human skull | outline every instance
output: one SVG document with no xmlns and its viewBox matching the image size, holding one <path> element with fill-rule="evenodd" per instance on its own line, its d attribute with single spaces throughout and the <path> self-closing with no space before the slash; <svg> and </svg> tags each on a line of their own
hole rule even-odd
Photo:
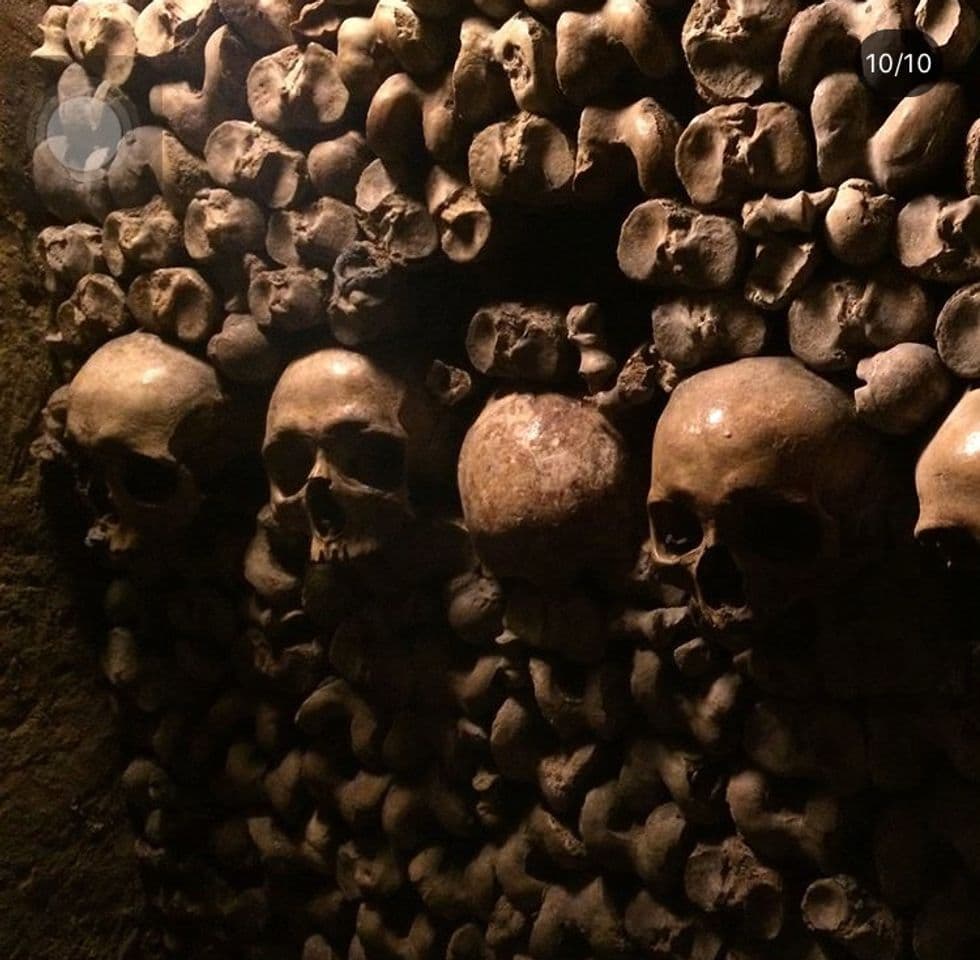
<svg viewBox="0 0 980 960">
<path fill-rule="evenodd" d="M 275 523 L 285 532 L 310 537 L 310 558 L 316 562 L 351 562 L 370 556 L 391 542 L 413 516 L 409 488 L 439 459 L 433 448 L 437 432 L 434 410 L 426 394 L 391 369 L 363 355 L 342 349 L 325 349 L 293 362 L 284 372 L 271 396 L 262 451 L 270 484 L 270 505 Z"/>
<path fill-rule="evenodd" d="M 518 577 L 537 584 L 552 584 L 570 581 L 583 572 L 601 572 L 629 541 L 627 521 L 628 486 L 627 455 L 622 437 L 597 409 L 581 401 L 558 394 L 513 393 L 491 400 L 469 430 L 462 445 L 458 468 L 459 489 L 466 523 L 479 558 L 499 577 Z"/>
<path fill-rule="evenodd" d="M 980 539 L 980 391 L 972 390 L 965 393 L 935 434 L 921 455 L 916 468 L 916 484 L 920 511 L 915 531 L 916 537 L 922 542 L 935 548 L 950 567 L 978 567 Z"/>
<path fill-rule="evenodd" d="M 120 522 L 109 541 L 114 549 L 124 549 L 151 538 L 166 538 L 181 530 L 194 515 L 202 499 L 200 482 L 218 468 L 229 452 L 223 438 L 226 404 L 213 368 L 148 333 L 138 332 L 115 338 L 93 353 L 69 386 L 66 427 L 68 440 L 89 459 L 103 481 Z"/>
<path fill-rule="evenodd" d="M 827 561 L 855 554 L 873 516 L 870 507 L 882 492 L 873 488 L 880 462 L 872 436 L 858 421 L 848 396 L 788 357 L 746 358 L 696 374 L 676 387 L 658 423 L 653 442 L 652 480 L 648 498 L 652 555 L 657 566 L 674 573 L 689 590 L 705 624 L 720 632 L 748 624 L 763 611 L 780 610 L 795 601 L 816 595 L 831 567 Z"/>
</svg>

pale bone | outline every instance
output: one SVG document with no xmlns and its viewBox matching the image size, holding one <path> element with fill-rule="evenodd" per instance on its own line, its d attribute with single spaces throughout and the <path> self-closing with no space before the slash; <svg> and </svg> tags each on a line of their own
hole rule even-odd
<svg viewBox="0 0 980 960">
<path fill-rule="evenodd" d="M 74 58 L 85 68 L 86 72 L 116 86 L 122 85 L 129 79 L 135 64 L 137 43 L 135 29 L 137 21 L 137 12 L 131 5 L 120 0 L 78 0 L 71 7 L 66 21 L 65 30 Z"/>
<path fill-rule="evenodd" d="M 311 150 L 307 159 L 307 168 L 313 188 L 319 195 L 331 197 L 349 203 L 353 201 L 356 185 L 362 171 L 371 159 L 371 152 L 362 133 L 352 129 L 336 138 L 319 143 Z"/>
<path fill-rule="evenodd" d="M 159 195 L 176 211 L 183 212 L 198 191 L 209 185 L 208 172 L 203 160 L 191 152 L 169 131 L 159 127 L 141 126 L 128 132 L 118 146 L 108 173 L 108 187 L 115 204 L 122 207 L 136 207 L 149 202 L 154 196 Z"/>
<path fill-rule="evenodd" d="M 556 45 L 554 32 L 525 12 L 520 12 L 508 19 L 489 39 L 492 55 L 507 77 L 517 109 L 549 117 L 562 111 L 564 101 L 559 90 L 555 68 Z"/>
<path fill-rule="evenodd" d="M 55 316 L 55 325 L 57 332 L 48 338 L 49 342 L 65 345 L 74 349 L 89 352 L 113 337 L 125 332 L 130 325 L 130 319 L 125 307 L 125 293 L 112 277 L 101 274 L 90 274 L 80 278 L 70 298 L 59 306 Z"/>
<path fill-rule="evenodd" d="M 463 444 L 459 465 L 459 483 L 465 519 L 478 554 L 490 569 L 501 576 L 519 576 L 538 583 L 568 579 L 584 569 L 592 569 L 622 547 L 620 519 L 613 510 L 625 482 L 625 452 L 621 438 L 599 413 L 578 401 L 555 394 L 530 395 L 513 394 L 490 403 L 470 429 Z M 527 428 L 530 423 L 541 423 L 539 432 Z M 546 449 L 551 451 L 546 461 L 538 453 Z"/>
<path fill-rule="evenodd" d="M 103 228 L 103 253 L 110 272 L 118 278 L 131 271 L 152 270 L 176 265 L 185 259 L 182 223 L 161 197 L 156 197 L 143 207 L 113 211 L 106 219 Z"/>
<path fill-rule="evenodd" d="M 38 61 L 54 70 L 61 70 L 73 62 L 65 29 L 70 11 L 70 6 L 54 5 L 49 7 L 43 16 L 40 25 L 43 37 L 42 46 L 31 52 L 31 59 Z"/>
<path fill-rule="evenodd" d="M 184 224 L 184 237 L 186 250 L 192 259 L 205 262 L 228 258 L 234 260 L 248 252 L 263 250 L 265 235 L 265 217 L 260 207 L 252 201 L 235 195 L 221 188 L 201 190 L 187 208 Z"/>
<path fill-rule="evenodd" d="M 562 381 L 572 370 L 572 351 L 567 341 L 564 312 L 558 309 L 542 305 L 508 302 L 483 306 L 473 314 L 466 335 L 466 348 L 470 361 L 479 372 L 504 379 L 544 383 Z"/>
<path fill-rule="evenodd" d="M 264 126 L 280 133 L 300 131 L 322 131 L 339 123 L 347 109 L 350 94 L 339 76 L 337 55 L 315 43 L 311 43 L 304 50 L 295 45 L 284 48 L 257 61 L 250 70 L 247 79 L 248 104 L 254 119 Z"/>
<path fill-rule="evenodd" d="M 604 321 L 597 303 L 588 303 L 571 307 L 566 314 L 565 321 L 569 341 L 576 347 L 579 353 L 579 374 L 585 382 L 589 393 L 593 395 L 610 386 L 616 375 L 616 361 L 608 351 Z"/>
<path fill-rule="evenodd" d="M 697 289 L 719 289 L 729 286 L 734 282 L 742 260 L 742 235 L 736 221 L 718 215 L 706 214 L 672 200 L 658 199 L 646 201 L 633 209 L 624 222 L 618 243 L 617 256 L 620 268 L 627 277 L 638 282 L 667 287 L 689 287 Z"/>
<path fill-rule="evenodd" d="M 161 84 L 151 88 L 149 95 L 149 108 L 154 115 L 165 119 L 179 139 L 193 151 L 201 153 L 213 128 L 230 119 L 245 119 L 248 115 L 245 82 L 252 64 L 252 56 L 229 26 L 221 26 L 210 36 L 204 50 L 204 78 L 201 88 L 197 89 L 186 81 Z"/>
<path fill-rule="evenodd" d="M 388 547 L 411 519 L 410 484 L 433 465 L 423 462 L 432 455 L 433 413 L 425 395 L 409 382 L 363 356 L 333 348 L 309 355 L 287 367 L 270 400 L 263 454 L 270 480 L 270 504 L 278 526 L 308 536 L 313 560 L 358 561 Z"/>
<path fill-rule="evenodd" d="M 761 351 L 766 337 L 767 328 L 764 317 L 748 305 L 733 297 L 717 298 L 691 295 L 669 300 L 656 307 L 652 314 L 653 342 L 659 356 L 680 370 L 688 370 L 757 354 Z"/>
<path fill-rule="evenodd" d="M 757 245 L 754 261 L 747 274 L 744 295 L 747 301 L 762 310 L 776 311 L 788 306 L 810 281 L 820 261 L 820 250 L 815 241 L 809 240 L 794 242 L 785 236 L 769 238 Z"/>
<path fill-rule="evenodd" d="M 337 37 L 337 54 L 339 75 L 355 101 L 364 102 L 372 98 L 384 80 L 393 73 L 403 71 L 413 76 L 424 77 L 433 73 L 442 64 L 447 51 L 447 36 L 438 21 L 422 19 L 405 0 L 379 0 L 370 17 L 349 17 L 342 22 Z"/>
<path fill-rule="evenodd" d="M 959 200 L 931 195 L 914 198 L 903 207 L 898 216 L 896 232 L 896 244 L 898 256 L 902 264 L 919 278 L 953 284 L 980 280 L 980 197 L 971 195 Z"/>
<path fill-rule="evenodd" d="M 926 425 L 943 409 L 952 393 L 953 381 L 935 349 L 925 344 L 915 343 L 900 343 L 893 347 L 860 361 L 855 374 L 866 383 L 855 390 L 855 403 L 859 416 L 872 427 L 890 434 L 909 434 Z"/>
<path fill-rule="evenodd" d="M 779 194 L 789 194 L 804 187 L 811 165 L 811 145 L 803 115 L 795 107 L 779 102 L 754 106 L 742 103 L 714 107 L 692 119 L 677 140 L 676 157 L 677 172 L 692 201 L 698 206 L 725 209 L 738 209 L 742 202 L 765 188 Z"/>
<path fill-rule="evenodd" d="M 467 17 L 461 22 L 459 34 L 459 50 L 450 72 L 452 95 L 456 111 L 468 126 L 479 128 L 494 120 L 510 106 L 513 100 L 511 87 L 495 56 L 493 46 L 498 24 L 481 17 Z"/>
<path fill-rule="evenodd" d="M 209 173 L 216 184 L 246 195 L 268 207 L 275 209 L 293 206 L 302 196 L 307 185 L 306 161 L 302 153 L 291 148 L 277 137 L 257 125 L 241 121 L 225 121 L 210 134 L 204 148 Z"/>
<path fill-rule="evenodd" d="M 460 120 L 454 109 L 450 89 L 451 77 L 448 73 L 441 77 L 420 83 L 406 73 L 395 73 L 387 78 L 378 88 L 371 100 L 365 123 L 365 138 L 370 149 L 391 169 L 399 174 L 410 177 L 420 164 L 432 157 L 438 162 L 455 162 L 464 142 Z"/>
<path fill-rule="evenodd" d="M 857 422 L 849 397 L 788 357 L 747 358 L 694 374 L 675 388 L 656 427 L 653 444 L 653 471 L 647 502 L 651 520 L 651 551 L 655 563 L 682 577 L 703 620 L 718 632 L 736 630 L 760 616 L 773 616 L 786 605 L 819 594 L 841 555 L 868 548 L 863 540 L 879 505 L 870 485 L 880 468 L 875 437 Z"/>
<path fill-rule="evenodd" d="M 209 37 L 223 22 L 217 0 L 152 0 L 142 10 L 136 22 L 135 29 L 138 55 L 161 73 L 185 69 L 187 64 L 199 58 Z"/>
<path fill-rule="evenodd" d="M 325 299 L 328 286 L 328 275 L 321 270 L 291 267 L 280 270 L 259 272 L 252 280 L 248 294 L 249 310 L 259 328 L 264 330 L 291 331 L 307 329 L 325 322 Z"/>
<path fill-rule="evenodd" d="M 775 235 L 796 233 L 807 235 L 814 233 L 820 221 L 835 199 L 837 189 L 829 187 L 815 192 L 799 191 L 788 198 L 780 198 L 766 193 L 759 199 L 746 201 L 742 208 L 742 225 L 746 235 L 756 238 L 764 238 Z"/>
<path fill-rule="evenodd" d="M 971 389 L 963 395 L 927 445 L 916 466 L 916 486 L 919 502 L 919 514 L 915 529 L 916 538 L 937 547 L 947 563 L 969 562 L 975 543 L 980 540 L 980 498 L 980 467 L 977 462 L 978 451 L 974 439 L 980 427 L 980 392 Z"/>
<path fill-rule="evenodd" d="M 251 46 L 264 53 L 273 52 L 293 43 L 291 28 L 292 21 L 299 12 L 300 0 L 217 0 L 222 15 Z"/>
<path fill-rule="evenodd" d="M 791 305 L 788 317 L 789 341 L 791 351 L 811 368 L 824 372 L 849 369 L 864 355 L 891 347 L 905 341 L 920 341 L 928 338 L 932 322 L 932 311 L 925 291 L 905 275 L 892 270 L 879 269 L 867 277 L 845 277 L 835 280 L 818 280 L 808 286 Z"/>
<path fill-rule="evenodd" d="M 47 227 L 39 234 L 35 247 L 38 255 L 45 267 L 45 287 L 51 294 L 67 287 L 74 287 L 84 275 L 104 272 L 105 265 L 102 255 L 102 236 L 100 228 L 87 224 L 79 223 L 63 227 Z"/>
<path fill-rule="evenodd" d="M 722 16 L 710 0 L 698 0 L 692 5 L 684 24 L 681 37 L 684 54 L 701 96 L 710 103 L 755 99 L 775 86 L 779 54 L 785 32 L 798 8 L 795 0 L 772 0 L 764 5 L 761 12 L 757 8 L 732 4 L 724 7 Z"/>
<path fill-rule="evenodd" d="M 100 470 L 122 524 L 111 544 L 121 550 L 144 537 L 171 538 L 192 519 L 202 501 L 199 480 L 219 465 L 227 449 L 219 440 L 225 402 L 214 372 L 208 365 L 146 333 L 134 333 L 110 341 L 90 358 L 73 380 L 69 391 L 67 433 L 73 444 Z"/>
<path fill-rule="evenodd" d="M 878 191 L 869 180 L 849 179 L 841 183 L 825 217 L 825 234 L 829 251 L 839 260 L 850 265 L 863 266 L 880 259 L 889 249 L 894 233 L 898 205 L 893 198 Z"/>
<path fill-rule="evenodd" d="M 285 363 L 276 348 L 271 344 L 250 315 L 246 314 L 229 314 L 225 319 L 220 330 L 212 336 L 207 345 L 207 358 L 223 376 L 231 380 L 247 384 L 268 383 L 277 379 Z"/>
<path fill-rule="evenodd" d="M 323 197 L 304 209 L 275 211 L 269 219 L 266 246 L 269 255 L 282 266 L 308 266 L 331 267 L 340 253 L 346 249 L 358 238 L 357 212 L 346 204 L 328 197 Z"/>
<path fill-rule="evenodd" d="M 202 344 L 215 333 L 219 322 L 219 305 L 214 293 L 198 272 L 186 266 L 157 270 L 137 278 L 130 287 L 127 297 L 127 306 L 140 327 L 165 339 L 192 345 Z"/>
<path fill-rule="evenodd" d="M 622 75 L 637 72 L 650 79 L 661 79 L 670 74 L 676 65 L 677 57 L 651 6 L 632 0 L 625 2 L 606 0 L 602 7 L 592 12 L 564 11 L 557 20 L 557 59 L 556 64 L 559 86 L 567 98 L 575 104 L 585 104 L 609 90 Z"/>
<path fill-rule="evenodd" d="M 873 96 L 856 74 L 835 72 L 819 82 L 810 105 L 811 122 L 816 143 L 817 167 L 821 182 L 834 186 L 849 178 L 869 178 L 888 194 L 925 189 L 942 170 L 951 151 L 959 149 L 968 120 L 965 96 L 958 84 L 942 81 L 927 87 L 923 92 L 903 98 L 879 125 L 875 116 Z"/>
<path fill-rule="evenodd" d="M 613 192 L 620 181 L 630 182 L 635 176 L 644 195 L 655 196 L 670 190 L 675 182 L 673 158 L 681 128 L 677 121 L 652 98 L 648 97 L 622 108 L 587 107 L 582 111 L 578 133 L 574 186 L 576 192 L 599 196 Z"/>
<path fill-rule="evenodd" d="M 428 175 L 425 189 L 427 206 L 438 227 L 441 248 L 448 258 L 455 263 L 468 263 L 479 258 L 487 249 L 493 238 L 493 219 L 471 184 L 436 165 Z"/>
<path fill-rule="evenodd" d="M 355 193 L 355 206 L 362 213 L 361 226 L 364 234 L 398 263 L 420 262 L 428 258 L 439 248 L 439 237 L 435 222 L 424 203 L 409 194 L 399 187 L 381 160 L 374 160 L 365 167 L 358 181 Z"/>
<path fill-rule="evenodd" d="M 470 181 L 481 196 L 530 204 L 545 204 L 569 189 L 574 172 L 574 149 L 566 135 L 550 121 L 527 113 L 519 113 L 509 119 L 483 129 L 474 138 L 469 148 L 468 161 Z"/>
</svg>

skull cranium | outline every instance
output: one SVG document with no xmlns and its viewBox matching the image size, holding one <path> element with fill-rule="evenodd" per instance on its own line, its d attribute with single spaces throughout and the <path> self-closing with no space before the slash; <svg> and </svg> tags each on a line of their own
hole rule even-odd
<svg viewBox="0 0 980 960">
<path fill-rule="evenodd" d="M 852 554 L 862 538 L 874 495 L 873 483 L 878 462 L 873 437 L 856 421 L 853 407 L 846 395 L 790 358 L 747 358 L 693 375 L 675 389 L 657 426 L 653 443 L 652 481 L 648 497 L 652 555 L 657 565 L 675 573 L 691 593 L 705 623 L 719 631 L 745 624 L 761 614 L 812 596 L 830 569 L 829 560 Z"/>
<path fill-rule="evenodd" d="M 920 510 L 915 532 L 919 540 L 934 547 L 950 567 L 975 567 L 980 553 L 977 546 L 980 542 L 980 391 L 972 390 L 964 394 L 922 453 L 916 468 L 916 484 Z"/>
<path fill-rule="evenodd" d="M 297 360 L 285 370 L 270 400 L 263 451 L 270 487 L 270 505 L 275 522 L 283 531 L 310 537 L 312 560 L 346 562 L 372 555 L 395 537 L 413 516 L 409 486 L 426 469 L 435 427 L 434 412 L 424 392 L 375 360 L 345 349 L 326 349 Z"/>
<path fill-rule="evenodd" d="M 219 468 L 229 451 L 223 440 L 226 404 L 213 368 L 150 334 L 141 332 L 116 338 L 98 349 L 77 373 L 68 390 L 67 437 L 89 459 L 104 482 L 121 524 L 109 541 L 114 549 L 124 549 L 147 537 L 166 537 L 182 529 L 196 512 L 202 497 L 200 482 Z"/>
</svg>

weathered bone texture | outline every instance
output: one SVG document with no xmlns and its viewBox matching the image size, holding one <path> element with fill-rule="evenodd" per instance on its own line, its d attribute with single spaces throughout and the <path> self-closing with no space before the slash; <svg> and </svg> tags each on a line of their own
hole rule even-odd
<svg viewBox="0 0 980 960">
<path fill-rule="evenodd" d="M 183 212 L 196 194 L 209 185 L 208 171 L 203 160 L 190 151 L 169 131 L 160 127 L 142 126 L 128 132 L 118 146 L 108 172 L 108 185 L 114 204 L 124 207 L 133 207 L 148 203 L 158 194 L 176 211 Z"/>
<path fill-rule="evenodd" d="M 118 515 L 119 527 L 112 537 L 112 548 L 125 549 L 142 536 L 169 536 L 190 522 L 200 503 L 200 481 L 220 463 L 222 444 L 215 443 L 225 402 L 212 368 L 147 333 L 132 333 L 107 343 L 89 359 L 72 382 L 68 397 L 66 429 L 69 440 L 90 455 L 101 474 Z"/>
<path fill-rule="evenodd" d="M 302 50 L 297 46 L 287 47 L 257 61 L 250 69 L 247 80 L 248 105 L 254 118 L 262 125 L 281 133 L 303 130 L 323 130 L 338 122 L 347 108 L 349 93 L 339 75 L 336 54 L 312 42 Z"/>
<path fill-rule="evenodd" d="M 734 281 L 742 262 L 742 239 L 738 224 L 728 218 L 704 213 L 671 200 L 649 200 L 634 208 L 623 223 L 617 251 L 620 268 L 629 279 L 653 285 L 712 290 L 730 286 Z"/>
<path fill-rule="evenodd" d="M 567 579 L 623 548 L 624 522 L 616 517 L 626 477 L 626 461 L 620 436 L 598 413 L 579 402 L 554 394 L 531 395 L 515 394 L 491 401 L 469 431 L 460 455 L 459 479 L 464 515 L 476 549 L 489 568 L 499 575 L 549 581 Z M 551 450 L 548 460 L 542 459 L 543 452 Z"/>
<path fill-rule="evenodd" d="M 481 308 L 474 314 L 467 332 L 466 347 L 471 363 L 479 372 L 502 378 L 546 383 L 561 381 L 571 370 L 572 348 L 566 338 L 565 318 L 562 312 L 550 308 L 517 303 L 500 303 Z"/>
<path fill-rule="evenodd" d="M 932 324 L 932 311 L 925 291 L 905 275 L 890 271 L 878 271 L 868 276 L 845 277 L 838 280 L 815 280 L 793 301 L 788 314 L 789 342 L 791 351 L 812 369 L 825 372 L 852 368 L 861 356 L 908 341 L 919 341 L 927 338 Z"/>
<path fill-rule="evenodd" d="M 582 111 L 578 134 L 574 181 L 574 188 L 577 192 L 602 196 L 614 191 L 619 182 L 629 182 L 635 177 L 644 194 L 651 196 L 670 190 L 674 183 L 673 159 L 680 127 L 676 120 L 652 98 L 644 98 L 626 107 L 615 109 L 589 106 Z"/>
<path fill-rule="evenodd" d="M 102 234 L 100 229 L 91 225 L 78 223 L 63 227 L 47 227 L 39 234 L 35 250 L 45 269 L 45 285 L 48 292 L 53 294 L 73 287 L 84 275 L 104 272 L 105 266 L 102 251 Z"/>
<path fill-rule="evenodd" d="M 796 108 L 784 103 L 769 103 L 756 107 L 741 103 L 715 107 L 693 118 L 677 141 L 677 172 L 692 201 L 700 207 L 738 209 L 743 201 L 761 188 L 787 195 L 803 187 L 810 167 L 810 146 L 803 116 Z"/>
<path fill-rule="evenodd" d="M 844 946 L 853 956 L 889 960 L 899 957 L 902 935 L 900 924 L 888 908 L 863 891 L 853 878 L 844 874 L 815 881 L 806 889 L 802 904 L 804 921 L 811 930 L 823 934 Z"/>
<path fill-rule="evenodd" d="M 669 75 L 678 61 L 677 52 L 669 42 L 658 20 L 656 10 L 648 5 L 630 0 L 624 3 L 609 0 L 592 12 L 564 11 L 557 21 L 557 76 L 562 92 L 574 103 L 583 104 L 602 96 L 625 74 L 637 71 L 646 77 L 658 79 Z"/>
<path fill-rule="evenodd" d="M 218 0 L 186 0 L 176 3 L 171 0 L 152 0 L 143 6 L 135 26 L 137 54 L 151 65 L 155 72 L 167 74 L 184 70 L 201 54 L 209 36 L 222 23 Z"/>
<path fill-rule="evenodd" d="M 128 291 L 126 304 L 139 326 L 168 340 L 175 340 L 188 345 L 202 344 L 214 334 L 219 322 L 219 306 L 215 294 L 197 271 L 186 267 L 154 270 L 137 278 Z"/>
<path fill-rule="evenodd" d="M 766 324 L 764 318 L 749 306 L 734 298 L 710 298 L 690 296 L 667 301 L 656 308 L 652 313 L 653 341 L 660 356 L 680 370 L 685 371 L 757 354 L 761 351 L 766 337 Z"/>
<path fill-rule="evenodd" d="M 114 85 L 121 85 L 127 81 L 134 68 L 137 49 L 136 23 L 137 13 L 133 6 L 120 0 L 77 0 L 70 8 L 65 25 L 65 31 L 73 57 L 89 74 Z"/>
<path fill-rule="evenodd" d="M 35 453 L 62 498 L 76 494 L 106 624 L 97 654 L 124 731 L 122 777 L 148 909 L 124 954 L 204 960 L 975 960 L 980 936 L 980 734 L 976 583 L 980 535 L 980 139 L 976 91 L 978 15 L 968 0 L 693 0 L 474 0 L 80 0 L 44 13 L 33 55 L 53 87 L 30 132 L 38 204 L 52 216 L 36 241 L 37 279 L 56 300 L 46 336 L 61 382 L 39 413 Z M 920 28 L 944 59 L 943 75 L 904 96 L 880 94 L 858 74 L 861 42 L 879 29 Z M 8 223 L 14 257 L 33 217 Z"/>
<path fill-rule="evenodd" d="M 105 220 L 102 234 L 104 259 L 111 273 L 119 277 L 132 270 L 150 270 L 177 264 L 185 257 L 182 223 L 162 198 L 157 197 L 144 207 L 113 212 Z"/>
<path fill-rule="evenodd" d="M 481 196 L 491 199 L 533 204 L 547 203 L 570 187 L 575 170 L 575 155 L 570 141 L 560 129 L 546 119 L 526 113 L 519 113 L 507 120 L 488 126 L 474 137 L 468 152 L 469 177 L 474 187 Z"/>
<path fill-rule="evenodd" d="M 965 131 L 968 115 L 962 89 L 954 83 L 942 82 L 930 86 L 920 95 L 904 97 L 879 126 L 871 94 L 856 74 L 836 73 L 824 78 L 817 86 L 810 104 L 810 111 L 816 147 L 818 173 L 823 183 L 834 186 L 849 178 L 870 178 L 886 193 L 902 193 L 927 187 L 948 164 L 950 152 L 958 149 Z"/>
<path fill-rule="evenodd" d="M 899 259 L 906 268 L 924 279 L 955 284 L 967 282 L 980 278 L 980 247 L 977 224 L 980 217 L 980 200 L 973 195 L 957 200 L 930 195 L 916 197 L 899 211 L 896 230 L 896 246 Z"/>
<path fill-rule="evenodd" d="M 788 358 L 749 358 L 693 375 L 675 389 L 655 432 L 653 450 L 653 474 L 648 499 L 654 557 L 658 563 L 682 573 L 703 617 L 719 629 L 732 628 L 816 590 L 841 549 L 852 549 L 873 505 L 867 485 L 877 467 L 874 439 L 858 425 L 847 396 Z M 777 525 L 760 524 L 758 510 L 783 517 Z"/>
<path fill-rule="evenodd" d="M 856 374 L 866 384 L 855 391 L 855 402 L 858 415 L 872 426 L 887 433 L 901 434 L 910 433 L 928 424 L 945 405 L 952 392 L 952 379 L 945 367 L 956 368 L 927 344 L 901 343 L 857 363 Z"/>
<path fill-rule="evenodd" d="M 228 121 L 214 128 L 203 148 L 209 174 L 216 184 L 247 195 L 265 205 L 276 209 L 293 206 L 301 196 L 307 183 L 306 157 L 257 125 L 239 121 Z"/>
<path fill-rule="evenodd" d="M 246 100 L 245 82 L 252 64 L 252 56 L 230 27 L 222 26 L 211 35 L 204 49 L 204 73 L 202 85 L 197 89 L 189 81 L 176 81 L 159 85 L 150 90 L 149 105 L 154 115 L 165 120 L 183 143 L 193 151 L 200 153 L 213 129 L 224 121 L 248 117 L 248 104 Z"/>
<path fill-rule="evenodd" d="M 717 6 L 705 0 L 697 0 L 691 7 L 683 28 L 682 39 L 684 54 L 701 96 L 711 103 L 753 99 L 775 85 L 778 58 L 784 35 L 797 11 L 797 5 L 791 0 L 776 0 L 762 5 L 761 10 L 729 5 L 719 10 Z"/>
</svg>

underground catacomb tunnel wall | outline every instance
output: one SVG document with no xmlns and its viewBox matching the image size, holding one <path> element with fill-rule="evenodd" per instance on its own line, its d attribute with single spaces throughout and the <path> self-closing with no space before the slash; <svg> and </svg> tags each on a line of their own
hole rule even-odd
<svg viewBox="0 0 980 960">
<path fill-rule="evenodd" d="M 70 5 L 16 4 L 0 10 L 2 84 L 0 684 L 0 958 L 266 960 L 973 960 L 980 957 L 980 720 L 977 661 L 980 409 L 980 17 L 966 0 L 893 4 L 605 0 L 78 0 Z"/>
</svg>

